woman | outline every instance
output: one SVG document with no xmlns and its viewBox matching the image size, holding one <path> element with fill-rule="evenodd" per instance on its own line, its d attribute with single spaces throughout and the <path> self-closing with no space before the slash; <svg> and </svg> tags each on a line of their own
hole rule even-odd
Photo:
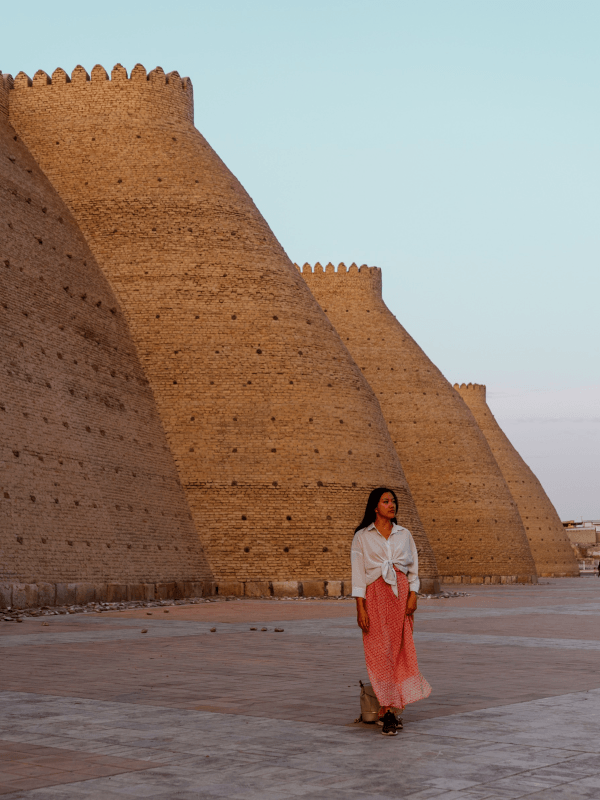
<svg viewBox="0 0 600 800">
<path fill-rule="evenodd" d="M 419 586 L 417 550 L 410 531 L 398 525 L 396 520 L 397 498 L 393 490 L 381 487 L 371 492 L 362 521 L 356 530 L 351 549 L 352 573 L 352 595 L 356 598 L 358 626 L 362 629 L 366 663 L 371 683 L 381 707 L 380 712 L 383 735 L 396 735 L 403 723 L 396 718 L 395 710 L 402 711 L 405 705 L 429 696 L 431 688 L 419 671 L 412 634 Z"/>
</svg>

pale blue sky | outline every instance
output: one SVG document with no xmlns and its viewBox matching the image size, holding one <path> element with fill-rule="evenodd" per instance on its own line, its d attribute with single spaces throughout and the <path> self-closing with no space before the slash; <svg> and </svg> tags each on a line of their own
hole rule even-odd
<svg viewBox="0 0 600 800">
<path fill-rule="evenodd" d="M 487 383 L 492 397 L 535 397 L 543 417 L 544 398 L 561 388 L 599 385 L 600 160 L 599 155 L 600 2 L 592 0 L 219 0 L 167 5 L 158 2 L 46 3 L 35 1 L 3 8 L 0 70 L 7 72 L 46 70 L 122 62 L 129 70 L 137 62 L 189 75 L 194 83 L 196 125 L 245 186 L 294 261 L 365 263 L 383 268 L 385 301 L 451 381 Z M 552 496 L 563 516 L 600 516 L 597 478 L 578 500 L 572 492 Z M 592 391 L 588 416 L 580 421 L 600 450 L 599 396 Z M 546 459 L 555 471 L 579 461 L 557 435 L 555 449 Z M 552 449 L 552 425 L 535 426 L 545 447 Z M 578 469 L 598 474 L 593 448 Z M 544 482 L 544 465 L 536 470 Z"/>
</svg>

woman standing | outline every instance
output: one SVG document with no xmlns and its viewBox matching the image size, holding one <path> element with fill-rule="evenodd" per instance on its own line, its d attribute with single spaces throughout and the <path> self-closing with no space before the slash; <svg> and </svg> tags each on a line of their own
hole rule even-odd
<svg viewBox="0 0 600 800">
<path fill-rule="evenodd" d="M 381 487 L 371 492 L 362 521 L 356 530 L 351 549 L 352 573 L 352 595 L 356 598 L 358 626 L 362 629 L 366 664 L 371 683 L 381 707 L 380 714 L 383 723 L 382 734 L 395 736 L 402 725 L 393 710 L 403 711 L 405 705 L 430 696 L 431 687 L 419 671 L 412 634 L 419 586 L 417 549 L 410 531 L 398 525 L 396 519 L 397 499 L 393 490 Z"/>
</svg>

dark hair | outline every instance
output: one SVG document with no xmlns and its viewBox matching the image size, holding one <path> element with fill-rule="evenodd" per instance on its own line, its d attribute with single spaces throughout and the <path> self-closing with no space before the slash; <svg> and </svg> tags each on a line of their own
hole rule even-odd
<svg viewBox="0 0 600 800">
<path fill-rule="evenodd" d="M 394 498 L 396 505 L 396 509 L 398 509 L 398 502 L 396 494 L 392 489 L 384 487 L 380 487 L 371 491 L 367 503 L 364 515 L 362 520 L 355 530 L 355 533 L 360 530 L 368 526 L 376 520 L 376 509 L 381 499 L 382 495 L 389 492 Z M 394 524 L 398 524 L 395 516 L 392 521 Z"/>
</svg>

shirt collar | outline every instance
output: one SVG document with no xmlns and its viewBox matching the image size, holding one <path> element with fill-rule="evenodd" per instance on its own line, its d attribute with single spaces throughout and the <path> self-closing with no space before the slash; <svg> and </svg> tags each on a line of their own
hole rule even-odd
<svg viewBox="0 0 600 800">
<path fill-rule="evenodd" d="M 401 531 L 405 530 L 402 526 L 392 523 L 392 530 L 390 536 L 396 533 L 403 532 Z M 378 531 L 376 527 L 375 522 L 373 522 L 365 529 L 368 531 L 373 531 L 381 535 L 379 531 Z"/>
</svg>

